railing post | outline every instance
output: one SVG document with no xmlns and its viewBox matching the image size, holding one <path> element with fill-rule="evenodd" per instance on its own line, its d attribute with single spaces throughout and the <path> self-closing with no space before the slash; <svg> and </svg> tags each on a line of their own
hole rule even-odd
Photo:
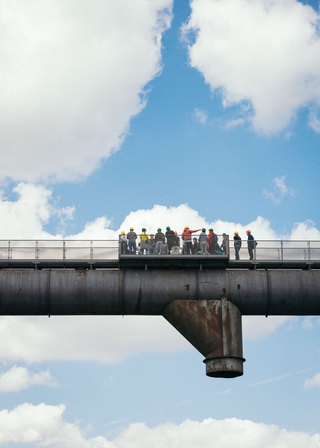
<svg viewBox="0 0 320 448">
<path fill-rule="evenodd" d="M 94 242 L 90 241 L 90 259 L 93 259 L 93 243 Z"/>
<path fill-rule="evenodd" d="M 281 249 L 280 254 L 281 252 L 281 256 L 280 260 L 283 261 L 283 242 L 281 239 L 280 246 L 281 244 Z"/>
<path fill-rule="evenodd" d="M 254 260 L 256 260 L 256 249 L 257 245 L 255 240 L 253 241 L 254 247 Z"/>
<path fill-rule="evenodd" d="M 118 259 L 120 259 L 121 251 L 121 235 L 119 235 L 118 242 Z"/>
<path fill-rule="evenodd" d="M 307 244 L 308 252 L 307 250 L 308 256 L 308 260 L 311 260 L 311 254 L 310 241 L 308 241 Z"/>
<path fill-rule="evenodd" d="M 12 242 L 8 241 L 8 259 L 12 258 L 11 245 L 11 243 Z"/>
<path fill-rule="evenodd" d="M 63 242 L 63 258 L 65 261 L 66 257 L 66 245 L 64 240 Z"/>
<path fill-rule="evenodd" d="M 35 241 L 35 259 L 38 259 L 39 257 L 39 252 L 38 241 Z"/>
<path fill-rule="evenodd" d="M 230 242 L 229 239 L 229 235 L 227 235 L 227 246 L 226 244 L 227 250 L 227 254 L 226 254 L 228 258 L 229 260 L 230 258 L 230 244 L 229 246 Z"/>
</svg>

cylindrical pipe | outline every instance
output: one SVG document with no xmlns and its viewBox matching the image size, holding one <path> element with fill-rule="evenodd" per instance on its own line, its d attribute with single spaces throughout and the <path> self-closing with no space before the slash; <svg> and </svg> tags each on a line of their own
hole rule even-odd
<svg viewBox="0 0 320 448">
<path fill-rule="evenodd" d="M 134 269 L 120 270 L 84 270 L 60 269 L 42 270 L 4 269 L 0 272 L 0 315 L 33 315 L 50 314 L 54 315 L 101 314 L 117 315 L 118 314 L 161 315 L 168 304 L 175 300 L 218 300 L 223 296 L 238 307 L 242 315 L 320 315 L 320 270 L 224 270 L 211 269 L 200 271 L 196 269 L 182 270 L 138 270 Z"/>
<path fill-rule="evenodd" d="M 241 323 L 241 315 L 237 307 L 230 302 L 224 297 L 220 300 L 176 300 L 170 303 L 166 308 L 163 315 L 205 358 L 206 370 L 206 374 L 212 377 L 233 378 L 243 374 L 242 334 Z"/>
</svg>

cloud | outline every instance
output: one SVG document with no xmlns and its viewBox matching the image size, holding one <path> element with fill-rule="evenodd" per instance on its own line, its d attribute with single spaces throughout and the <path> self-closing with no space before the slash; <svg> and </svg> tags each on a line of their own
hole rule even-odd
<svg viewBox="0 0 320 448">
<path fill-rule="evenodd" d="M 57 385 L 56 381 L 52 378 L 49 371 L 42 371 L 35 373 L 30 373 L 28 369 L 23 367 L 19 367 L 14 365 L 10 370 L 0 375 L 0 392 L 17 392 L 28 388 L 35 385 L 43 385 L 47 386 L 52 387 Z"/>
<path fill-rule="evenodd" d="M 291 197 L 295 196 L 295 191 L 291 188 L 289 188 L 286 184 L 286 177 L 287 176 L 283 175 L 279 177 L 275 177 L 272 182 L 273 184 L 273 189 L 272 191 L 265 189 L 263 190 L 263 194 L 266 198 L 271 199 L 274 203 L 279 205 L 281 202 L 282 198 L 286 197 L 287 196 L 291 196 Z"/>
<path fill-rule="evenodd" d="M 249 106 L 244 118 L 251 120 L 252 125 L 256 131 L 267 134 L 277 133 L 287 127 L 294 117 L 299 108 L 311 106 L 311 109 L 320 104 L 320 37 L 318 24 L 320 16 L 313 8 L 296 0 L 283 0 L 279 1 L 269 0 L 191 0 L 191 13 L 188 23 L 183 26 L 182 33 L 189 41 L 189 53 L 190 65 L 201 72 L 206 82 L 213 91 L 218 90 L 221 94 L 224 107 L 238 105 L 243 112 L 242 105 Z M 310 124 L 314 129 L 318 128 L 317 120 L 311 115 Z"/>
<path fill-rule="evenodd" d="M 265 337 L 269 334 L 272 333 L 277 329 L 287 323 L 293 321 L 294 317 L 284 316 L 268 316 L 268 318 L 261 316 L 242 316 L 243 332 L 244 338 L 249 339 L 257 339 Z"/>
<path fill-rule="evenodd" d="M 205 125 L 207 123 L 208 117 L 207 113 L 204 111 L 197 108 L 195 108 L 193 115 L 195 120 L 199 122 L 200 124 Z"/>
<path fill-rule="evenodd" d="M 320 120 L 318 115 L 315 110 L 311 110 L 308 117 L 309 121 L 309 125 L 313 130 L 314 132 L 319 133 L 320 133 Z"/>
<path fill-rule="evenodd" d="M 176 330 L 171 327 L 162 317 L 145 317 L 137 316 L 125 317 L 97 316 L 43 317 L 0 317 L 0 359 L 12 361 L 40 362 L 46 360 L 79 360 L 96 361 L 107 364 L 120 362 L 128 356 L 144 352 L 164 352 L 187 349 L 191 347 Z M 66 238 L 116 239 L 121 229 L 127 230 L 132 224 L 137 230 L 145 225 L 149 232 L 154 231 L 159 225 L 164 228 L 169 224 L 180 232 L 187 223 L 193 229 L 212 226 L 217 233 L 227 232 L 231 234 L 237 229 L 242 236 L 249 226 L 257 238 L 275 239 L 280 237 L 273 229 L 270 222 L 262 217 L 258 217 L 252 222 L 243 224 L 218 220 L 212 223 L 186 204 L 175 207 L 156 205 L 150 209 L 142 209 L 130 212 L 118 229 L 112 229 L 109 217 L 99 217 L 88 223 L 78 234 L 66 235 Z M 0 221 L 0 232 L 3 238 L 45 238 L 50 239 L 61 238 L 60 234 L 45 232 L 44 227 L 54 219 L 62 214 L 50 190 L 40 186 L 20 183 L 14 190 L 16 198 L 10 200 L 0 195 L 0 214 L 7 218 Z M 249 339 L 265 337 L 293 319 L 285 316 L 271 316 L 267 319 L 261 316 L 245 316 L 243 320 L 244 337 Z M 298 239 L 320 239 L 320 232 L 310 220 L 303 223 L 297 223 L 286 237 Z"/>
<path fill-rule="evenodd" d="M 304 388 L 308 390 L 312 389 L 316 387 L 320 388 L 320 373 L 319 373 L 310 378 L 306 379 L 305 381 Z"/>
<path fill-rule="evenodd" d="M 75 423 L 68 423 L 63 416 L 65 405 L 50 406 L 43 403 L 36 406 L 28 403 L 24 403 L 10 411 L 6 409 L 0 411 L 0 446 L 8 443 L 32 444 L 39 447 L 44 446 L 51 446 L 55 448 L 137 448 L 143 446 L 150 446 L 157 448 L 168 446 L 175 448 L 193 448 L 199 446 L 212 446 L 213 439 L 215 448 L 228 448 L 235 445 L 240 448 L 259 448 L 263 446 L 270 446 L 288 448 L 298 448 L 305 446 L 316 448 L 320 448 L 320 434 L 311 435 L 306 433 L 281 429 L 275 425 L 271 425 L 233 418 L 222 420 L 216 420 L 209 418 L 202 421 L 186 420 L 180 424 L 166 423 L 153 427 L 149 427 L 143 423 L 135 423 L 121 429 L 119 434 L 114 439 L 108 439 L 103 436 L 88 438 L 84 435 L 84 431 Z"/>
<path fill-rule="evenodd" d="M 274 382 L 280 381 L 289 377 L 296 375 L 300 375 L 312 369 L 308 368 L 306 369 L 305 369 L 293 372 L 286 373 L 276 377 L 269 378 L 256 382 L 250 384 L 249 387 L 251 387 L 263 385 Z"/>
<path fill-rule="evenodd" d="M 0 317 L 0 360 L 12 361 L 39 362 L 50 360 L 77 361 L 95 361 L 105 364 L 114 364 L 123 361 L 126 357 L 145 352 L 157 352 L 168 353 L 192 347 L 164 318 L 155 316 L 128 316 L 124 317 L 118 316 L 53 316 L 49 319 L 45 315 L 35 317 Z"/>
<path fill-rule="evenodd" d="M 172 0 L 93 0 L 89 2 L 80 2 L 76 0 L 17 0 L 11 2 L 0 0 L 0 27 L 1 31 L 0 48 L 0 179 L 33 180 L 71 181 L 89 175 L 106 158 L 119 148 L 129 128 L 130 120 L 145 107 L 147 95 L 146 85 L 161 72 L 161 36 L 170 25 Z"/>
</svg>

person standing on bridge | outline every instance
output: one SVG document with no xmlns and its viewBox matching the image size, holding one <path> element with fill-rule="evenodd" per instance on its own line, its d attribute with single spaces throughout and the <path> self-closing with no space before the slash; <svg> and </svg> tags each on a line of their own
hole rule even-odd
<svg viewBox="0 0 320 448">
<path fill-rule="evenodd" d="M 209 254 L 212 255 L 217 255 L 218 249 L 218 238 L 216 234 L 214 232 L 212 228 L 210 228 L 209 231 L 208 240 L 208 244 Z"/>
<path fill-rule="evenodd" d="M 171 227 L 167 226 L 166 229 L 166 236 L 168 248 L 168 252 L 170 255 L 171 251 L 171 250 L 174 245 L 174 231 L 169 228 Z"/>
<path fill-rule="evenodd" d="M 142 233 L 138 236 L 140 236 L 140 254 L 143 255 L 145 251 L 146 255 L 149 253 L 148 252 L 148 246 L 147 244 L 148 236 L 145 228 L 142 228 Z"/>
<path fill-rule="evenodd" d="M 253 260 L 254 256 L 254 250 L 256 246 L 257 243 L 256 242 L 254 239 L 253 235 L 251 234 L 251 230 L 247 230 L 246 233 L 248 237 L 248 242 L 247 242 L 249 257 L 250 260 Z"/>
<path fill-rule="evenodd" d="M 155 246 L 155 251 L 156 255 L 160 255 L 161 254 L 162 244 L 166 243 L 165 242 L 165 235 L 162 233 L 161 228 L 158 228 L 157 232 L 155 236 L 156 245 Z"/>
<path fill-rule="evenodd" d="M 241 246 L 242 242 L 241 237 L 240 237 L 238 232 L 234 232 L 234 240 L 235 258 L 236 260 L 240 260 L 239 253 Z"/>
<path fill-rule="evenodd" d="M 190 230 L 190 228 L 189 227 L 185 227 L 182 235 L 183 245 L 183 252 L 181 253 L 188 255 L 192 255 L 192 233 L 194 233 L 200 231 L 201 229 L 194 230 Z"/>
<path fill-rule="evenodd" d="M 121 255 L 123 255 L 127 254 L 127 241 L 124 230 L 123 232 L 122 230 L 120 238 L 120 251 Z"/>
<path fill-rule="evenodd" d="M 206 233 L 206 229 L 204 228 L 202 228 L 202 231 L 199 236 L 199 242 L 201 254 L 207 254 L 207 246 L 208 236 Z"/>
<path fill-rule="evenodd" d="M 129 250 L 129 254 L 136 254 L 136 242 L 137 236 L 135 232 L 133 227 L 131 227 L 130 230 L 127 235 L 128 244 Z"/>
<path fill-rule="evenodd" d="M 228 251 L 228 238 L 226 234 L 227 233 L 223 233 L 222 235 L 223 237 L 221 245 L 222 249 L 224 255 L 227 255 Z"/>
<path fill-rule="evenodd" d="M 148 247 L 148 251 L 149 255 L 154 255 L 155 251 L 155 247 L 156 243 L 154 236 L 154 234 L 150 234 L 150 238 L 147 241 Z"/>
</svg>

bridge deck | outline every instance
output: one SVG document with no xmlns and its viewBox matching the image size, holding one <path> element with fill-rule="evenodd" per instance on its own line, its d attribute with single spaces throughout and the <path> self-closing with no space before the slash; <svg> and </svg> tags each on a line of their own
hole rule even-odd
<svg viewBox="0 0 320 448">
<path fill-rule="evenodd" d="M 281 261 L 277 260 L 241 260 L 237 261 L 228 259 L 228 257 L 224 257 L 218 256 L 214 257 L 198 256 L 126 256 L 119 259 L 74 259 L 70 260 L 52 259 L 29 259 L 11 259 L 0 260 L 0 269 L 175 269 L 241 269 L 301 269 L 305 270 L 312 269 L 320 269 L 320 260 L 285 260 Z"/>
</svg>

